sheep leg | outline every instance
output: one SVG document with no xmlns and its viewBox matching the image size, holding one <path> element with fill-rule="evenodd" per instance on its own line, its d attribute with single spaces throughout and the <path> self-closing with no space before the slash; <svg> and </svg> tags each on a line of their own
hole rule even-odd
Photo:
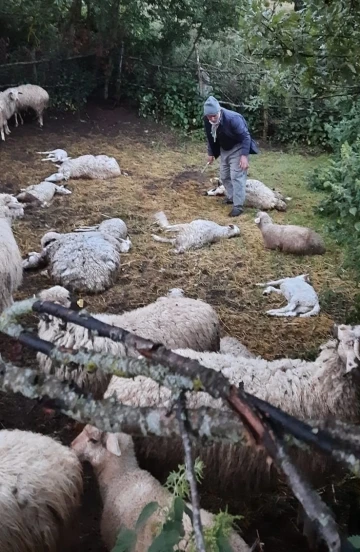
<svg viewBox="0 0 360 552">
<path fill-rule="evenodd" d="M 18 112 L 18 115 L 20 119 L 21 124 L 25 123 L 24 122 L 20 112 Z"/>
<path fill-rule="evenodd" d="M 38 118 L 40 126 L 41 127 L 43 127 L 43 114 L 42 112 L 38 114 Z"/>
<path fill-rule="evenodd" d="M 5 129 L 5 132 L 8 136 L 11 132 L 10 129 L 9 129 L 7 121 L 6 121 L 4 125 Z"/>
<path fill-rule="evenodd" d="M 310 311 L 300 314 L 300 317 L 309 317 L 317 315 L 320 311 L 320 307 L 319 303 L 316 303 L 316 304 Z"/>
<path fill-rule="evenodd" d="M 292 301 L 285 306 L 281 308 L 277 309 L 274 309 L 267 311 L 267 315 L 268 314 L 272 316 L 297 316 L 296 309 L 298 305 L 297 301 Z"/>
<path fill-rule="evenodd" d="M 15 126 L 18 127 L 18 119 L 17 112 L 14 113 L 15 119 Z"/>
<path fill-rule="evenodd" d="M 151 234 L 152 238 L 156 241 L 163 243 L 170 243 L 175 246 L 176 240 L 175 238 L 163 238 L 154 234 Z"/>
<path fill-rule="evenodd" d="M 268 295 L 272 292 L 282 295 L 282 294 L 281 290 L 278 289 L 271 286 L 269 286 L 263 291 L 263 295 Z"/>
<path fill-rule="evenodd" d="M 0 131 L 1 135 L 1 138 L 4 142 L 5 140 L 4 128 L 2 126 Z"/>
<path fill-rule="evenodd" d="M 279 285 L 285 281 L 285 277 L 284 279 L 282 279 L 274 281 L 270 281 L 266 283 L 260 283 L 256 284 L 256 286 L 263 287 L 268 286 L 272 286 Z"/>
</svg>

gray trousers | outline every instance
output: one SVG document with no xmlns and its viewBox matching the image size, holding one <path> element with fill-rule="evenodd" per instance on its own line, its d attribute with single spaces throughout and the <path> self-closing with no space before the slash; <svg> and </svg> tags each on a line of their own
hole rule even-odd
<svg viewBox="0 0 360 552">
<path fill-rule="evenodd" d="M 241 145 L 236 145 L 235 147 L 227 151 L 221 149 L 220 156 L 220 178 L 225 188 L 226 195 L 228 199 L 233 200 L 233 206 L 244 206 L 246 189 L 247 171 L 242 170 L 239 165 L 241 154 Z"/>
</svg>

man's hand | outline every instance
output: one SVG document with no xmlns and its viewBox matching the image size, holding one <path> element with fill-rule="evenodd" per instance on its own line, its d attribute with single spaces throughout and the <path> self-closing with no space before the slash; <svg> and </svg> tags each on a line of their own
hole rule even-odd
<svg viewBox="0 0 360 552">
<path fill-rule="evenodd" d="M 215 156 L 208 156 L 208 164 L 211 165 L 213 163 L 215 158 L 213 157 Z"/>
<path fill-rule="evenodd" d="M 247 156 L 243 155 L 240 158 L 240 160 L 239 165 L 241 169 L 245 171 L 246 170 L 249 168 L 249 164 Z"/>
</svg>

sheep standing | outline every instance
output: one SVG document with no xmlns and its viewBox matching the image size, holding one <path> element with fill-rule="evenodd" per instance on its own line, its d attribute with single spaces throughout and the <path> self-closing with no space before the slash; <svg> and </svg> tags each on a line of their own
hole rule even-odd
<svg viewBox="0 0 360 552">
<path fill-rule="evenodd" d="M 291 201 L 290 197 L 285 198 L 279 191 L 269 188 L 260 181 L 252 179 L 247 179 L 246 184 L 246 194 L 244 206 L 250 208 L 254 208 L 266 210 L 276 209 L 279 211 L 286 211 L 287 207 L 286 201 Z M 213 196 L 221 196 L 225 195 L 225 188 L 218 177 L 210 180 L 218 183 L 217 186 L 207 191 L 204 195 Z"/>
<path fill-rule="evenodd" d="M 92 314 L 95 318 L 111 325 L 123 328 L 140 336 L 169 347 L 190 347 L 195 350 L 218 351 L 220 342 L 219 334 L 220 326 L 218 316 L 211 306 L 199 300 L 170 295 L 165 297 L 160 297 L 155 302 L 143 307 L 119 315 L 105 314 Z M 76 349 L 83 348 L 97 352 L 123 356 L 132 352 L 126 351 L 123 343 L 117 343 L 109 339 L 97 336 L 92 337 L 86 329 L 74 324 L 68 323 L 65 329 L 63 322 L 55 317 L 45 315 L 40 318 L 38 329 L 39 337 L 52 342 L 59 346 Z M 55 373 L 60 379 L 73 380 L 81 387 L 88 391 L 92 392 L 95 397 L 102 397 L 108 385 L 110 378 L 100 370 L 95 373 L 89 373 L 81 366 L 74 369 L 69 366 L 62 366 L 55 369 Z M 58 303 L 68 308 L 72 305 L 69 291 L 59 286 L 42 291 L 39 295 L 40 300 Z M 39 352 L 37 356 L 41 372 L 50 373 L 52 368 L 51 360 Z M 137 358 L 139 353 L 134 353 Z"/>
<path fill-rule="evenodd" d="M 309 282 L 307 274 L 291 278 L 287 278 L 256 285 L 263 287 L 267 286 L 262 295 L 268 295 L 272 292 L 284 295 L 288 302 L 288 304 L 282 308 L 270 310 L 266 313 L 272 316 L 291 316 L 310 317 L 319 314 L 320 310 L 319 299 L 317 294 Z M 272 287 L 279 284 L 280 289 Z"/>
<path fill-rule="evenodd" d="M 0 194 L 0 313 L 6 308 L 10 307 L 13 302 L 12 294 L 18 289 L 22 282 L 23 272 L 21 255 L 11 227 L 11 222 L 13 218 L 22 217 L 24 213 L 22 205 L 12 196 L 8 194 Z"/>
<path fill-rule="evenodd" d="M 299 255 L 321 255 L 325 253 L 326 249 L 323 241 L 320 235 L 311 229 L 304 227 L 293 225 L 284 225 L 274 224 L 270 216 L 264 212 L 258 212 L 254 222 L 259 226 L 264 242 L 265 248 L 275 250 L 279 250 L 285 253 L 291 253 Z"/>
<path fill-rule="evenodd" d="M 112 550 L 115 545 L 118 534 L 124 528 L 135 529 L 136 522 L 143 509 L 148 503 L 156 501 L 160 508 L 154 512 L 137 532 L 137 539 L 134 552 L 142 552 L 147 551 L 166 518 L 165 512 L 171 505 L 172 495 L 148 472 L 139 468 L 134 450 L 133 440 L 129 435 L 122 433 L 105 433 L 92 426 L 87 425 L 79 436 L 72 442 L 71 447 L 78 455 L 80 460 L 90 462 L 93 467 L 98 481 L 103 503 L 103 511 L 101 521 L 101 532 L 102 538 L 108 550 Z M 189 551 L 191 547 L 189 540 L 192 530 L 192 525 L 189 517 L 184 513 L 183 522 L 185 534 L 177 549 L 184 551 Z M 229 540 L 232 552 L 249 552 L 249 548 L 239 535 L 232 531 Z M 213 525 L 213 515 L 204 510 L 200 510 L 201 519 L 205 528 Z"/>
<path fill-rule="evenodd" d="M 47 181 L 56 182 L 73 178 L 104 179 L 113 178 L 120 176 L 121 172 L 120 168 L 115 158 L 104 155 L 99 155 L 95 156 L 91 155 L 84 155 L 77 158 L 65 160 L 60 167 L 58 165 L 58 172 L 53 174 L 45 179 Z"/>
<path fill-rule="evenodd" d="M 333 418 L 347 422 L 357 423 L 360 418 L 358 395 L 357 373 L 360 366 L 359 344 L 360 340 L 360 327 L 340 326 L 337 332 L 338 340 L 330 340 L 321 347 L 320 354 L 314 362 L 286 358 L 269 362 L 260 358 L 247 358 L 226 354 L 177 349 L 173 352 L 198 361 L 203 366 L 221 372 L 234 385 L 243 384 L 246 391 L 301 419 L 327 420 Z M 217 480 L 219 493 L 233 492 L 235 484 L 241 492 L 246 488 L 254 492 L 260 488 L 262 492 L 277 485 L 276 471 L 272 467 L 272 473 L 266 462 L 266 455 L 244 446 L 214 443 L 210 446 L 197 446 L 194 454 L 199 455 L 205 464 L 205 475 L 213 490 Z M 114 396 L 123 404 L 135 407 L 170 407 L 172 403 L 171 390 L 159 385 L 151 379 L 139 376 L 133 380 L 113 376 L 104 397 Z M 154 462 L 155 470 L 173 469 L 181 460 L 182 448 L 180 440 L 173 441 L 163 438 L 138 438 L 138 451 L 141 457 Z M 206 406 L 223 410 L 229 408 L 221 399 L 215 400 L 205 392 L 188 393 L 188 408 L 198 408 Z M 324 463 L 315 455 L 292 451 L 298 463 L 309 475 L 323 473 Z"/>
<path fill-rule="evenodd" d="M 63 186 L 60 186 L 53 183 L 45 181 L 35 185 L 31 185 L 25 188 L 21 189 L 21 192 L 16 196 L 19 201 L 27 202 L 31 203 L 33 202 L 38 203 L 43 206 L 48 205 L 53 198 L 55 194 L 63 195 L 67 195 L 73 193 Z"/>
<path fill-rule="evenodd" d="M 43 127 L 43 113 L 49 104 L 49 94 L 45 89 L 37 85 L 29 84 L 25 84 L 8 90 L 17 92 L 19 95 L 15 113 L 15 125 L 18 126 L 18 115 L 22 125 L 23 123 L 23 119 L 20 112 L 30 108 L 34 110 L 37 116 L 40 126 Z"/>
<path fill-rule="evenodd" d="M 171 252 L 178 253 L 182 253 L 190 249 L 198 249 L 203 247 L 208 244 L 217 242 L 224 238 L 230 238 L 240 235 L 240 228 L 232 224 L 225 226 L 218 225 L 217 223 L 211 221 L 198 219 L 188 223 L 173 225 L 169 225 L 167 218 L 163 212 L 155 213 L 155 218 L 158 224 L 167 232 L 177 233 L 176 238 L 163 238 L 156 235 L 152 234 L 153 240 L 164 243 L 170 243 L 176 247 Z"/>
<path fill-rule="evenodd" d="M 79 506 L 83 487 L 81 465 L 75 453 L 50 437 L 26 431 L 14 430 L 0 430 L 0 478 L 1 482 L 0 503 L 1 518 L 0 529 L 0 551 L 5 552 L 54 552 L 67 549 L 65 543 L 76 511 Z"/>
<path fill-rule="evenodd" d="M 120 253 L 129 251 L 131 244 L 125 222 L 120 219 L 110 219 L 103 222 L 92 230 L 79 231 L 63 234 L 48 231 L 41 239 L 42 253 L 31 252 L 23 263 L 24 269 L 28 269 L 48 265 L 48 269 L 54 282 L 74 290 L 86 291 L 92 293 L 98 293 L 107 289 L 114 283 L 120 264 Z"/>
<path fill-rule="evenodd" d="M 0 131 L 2 140 L 5 141 L 5 132 L 8 136 L 11 132 L 8 126 L 8 120 L 13 116 L 16 111 L 18 105 L 19 99 L 19 92 L 15 89 L 8 89 L 0 93 Z"/>
</svg>

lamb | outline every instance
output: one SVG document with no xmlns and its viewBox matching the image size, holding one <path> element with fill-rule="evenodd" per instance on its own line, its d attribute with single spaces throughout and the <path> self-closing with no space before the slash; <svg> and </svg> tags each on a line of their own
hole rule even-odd
<svg viewBox="0 0 360 552">
<path fill-rule="evenodd" d="M 47 156 L 41 160 L 43 161 L 50 161 L 54 163 L 62 163 L 66 160 L 71 159 L 68 155 L 66 151 L 62 149 L 55 149 L 53 150 L 41 152 L 37 152 L 37 153 L 42 155 L 46 155 Z"/>
<path fill-rule="evenodd" d="M 8 126 L 8 120 L 13 116 L 16 111 L 19 100 L 19 92 L 14 89 L 8 89 L 0 93 L 0 131 L 2 140 L 5 141 L 5 136 L 4 131 L 8 136 L 11 132 Z"/>
<path fill-rule="evenodd" d="M 54 282 L 69 287 L 72 291 L 79 290 L 94 293 L 98 293 L 107 289 L 114 283 L 117 271 L 120 265 L 120 253 L 127 253 L 131 247 L 131 243 L 125 222 L 120 219 L 109 219 L 94 227 L 69 233 L 62 234 L 55 232 L 48 232 L 41 239 L 42 253 L 30 252 L 22 264 L 25 270 L 48 265 L 48 269 Z"/>
<path fill-rule="evenodd" d="M 95 318 L 111 325 L 123 328 L 140 336 L 169 347 L 189 347 L 194 350 L 201 351 L 218 351 L 220 344 L 220 323 L 217 315 L 211 306 L 202 301 L 185 297 L 170 295 L 158 298 L 155 302 L 143 307 L 119 315 L 109 314 L 92 314 Z M 110 353 L 118 356 L 132 353 L 125 350 L 124 346 L 109 339 L 97 336 L 91 337 L 86 329 L 76 325 L 68 323 L 66 329 L 60 319 L 45 315 L 39 319 L 38 333 L 41 338 L 66 347 L 76 349 L 83 348 L 103 353 Z M 92 392 L 95 397 L 102 397 L 109 383 L 110 378 L 101 371 L 94 373 L 87 372 L 80 366 L 75 369 L 63 366 L 56 368 L 55 373 L 61 379 L 74 379 L 77 384 L 87 391 Z M 76 303 L 72 302 L 70 292 L 62 287 L 56 286 L 47 290 L 43 290 L 39 295 L 40 300 L 58 303 L 68 308 L 75 307 Z M 52 364 L 49 358 L 39 353 L 37 357 L 41 372 L 50 373 Z M 134 353 L 137 358 L 139 353 Z"/>
<path fill-rule="evenodd" d="M 43 127 L 43 113 L 49 104 L 49 94 L 45 89 L 37 85 L 29 84 L 25 84 L 8 90 L 18 92 L 19 96 L 15 113 L 15 124 L 18 128 L 18 115 L 22 125 L 23 123 L 23 119 L 20 112 L 29 108 L 33 109 L 36 113 L 40 126 Z"/>
<path fill-rule="evenodd" d="M 16 196 L 19 201 L 27 202 L 31 203 L 35 202 L 43 206 L 47 206 L 53 198 L 55 194 L 63 195 L 67 195 L 73 193 L 63 186 L 60 186 L 50 182 L 43 181 L 38 184 L 29 186 L 20 190 L 22 191 Z"/>
<path fill-rule="evenodd" d="M 28 431 L 12 430 L 0 430 L 0 478 L 1 482 L 0 505 L 1 514 L 0 533 L 0 549 L 4 552 L 54 552 L 67 549 L 66 540 L 72 526 L 74 515 L 79 507 L 83 488 L 81 463 L 73 451 L 49 437 Z"/>
<path fill-rule="evenodd" d="M 271 316 L 291 316 L 310 317 L 319 314 L 320 310 L 319 299 L 317 294 L 311 285 L 307 273 L 293 278 L 287 278 L 256 285 L 263 287 L 267 286 L 262 295 L 268 295 L 272 292 L 284 295 L 288 302 L 288 304 L 282 308 L 269 310 L 266 312 Z M 280 290 L 272 286 L 279 285 Z"/>
<path fill-rule="evenodd" d="M 12 296 L 21 284 L 23 275 L 21 255 L 16 241 L 12 231 L 11 224 L 12 219 L 23 216 L 24 212 L 23 208 L 14 197 L 8 194 L 0 194 L 0 313 L 6 308 L 10 307 L 13 302 Z"/>
<path fill-rule="evenodd" d="M 240 230 L 238 226 L 232 224 L 225 226 L 221 226 L 214 222 L 206 220 L 198 219 L 188 223 L 173 225 L 169 225 L 167 218 L 163 212 L 159 212 L 154 215 L 157 223 L 167 232 L 177 233 L 176 238 L 163 238 L 156 235 L 152 234 L 152 238 L 156 241 L 164 243 L 170 243 L 176 247 L 170 251 L 176 254 L 185 252 L 190 249 L 198 249 L 203 247 L 207 244 L 214 243 L 224 238 L 230 238 L 240 235 Z"/>
<path fill-rule="evenodd" d="M 207 368 L 219 371 L 235 385 L 243 384 L 246 391 L 303 420 L 325 420 L 333 418 L 346 422 L 357 423 L 360 418 L 357 381 L 357 373 L 360 366 L 360 326 L 353 327 L 342 325 L 336 329 L 337 339 L 326 342 L 320 349 L 320 353 L 314 362 L 287 358 L 271 361 L 259 358 L 248 358 L 213 352 L 196 352 L 189 349 L 175 349 L 174 352 L 188 358 L 194 359 Z M 211 487 L 214 492 L 214 480 L 219 482 L 218 490 L 222 495 L 229 490 L 233 493 L 235 484 L 243 492 L 246 487 L 254 493 L 261 487 L 262 492 L 277 485 L 277 478 L 271 477 L 266 462 L 266 455 L 241 446 L 216 443 L 206 447 L 198 445 L 193 454 L 199 455 L 205 464 L 205 483 L 211 482 Z M 134 407 L 172 407 L 172 398 L 170 390 L 143 376 L 139 376 L 132 380 L 113 376 L 104 397 L 109 398 L 114 396 L 123 404 Z M 146 457 L 148 461 L 155 460 L 157 470 L 173 469 L 181 459 L 181 443 L 153 437 L 139 439 L 137 450 L 142 458 Z M 229 408 L 221 399 L 215 400 L 205 392 L 188 393 L 188 408 L 198 408 L 205 406 L 224 410 Z M 310 476 L 324 471 L 324 466 L 317 456 L 310 456 L 296 451 L 296 460 Z"/>
<path fill-rule="evenodd" d="M 290 197 L 285 197 L 277 190 L 269 188 L 260 181 L 253 179 L 247 179 L 246 184 L 246 190 L 245 207 L 267 210 L 276 209 L 279 211 L 286 211 L 287 207 L 286 201 L 291 201 Z M 204 193 L 209 196 L 225 195 L 225 188 L 218 177 L 210 180 L 218 183 L 217 186 Z"/>
<path fill-rule="evenodd" d="M 270 216 L 264 212 L 258 212 L 254 222 L 259 226 L 264 242 L 265 248 L 274 250 L 278 250 L 287 253 L 292 253 L 298 255 L 321 255 L 325 253 L 326 249 L 323 241 L 320 235 L 314 231 L 306 227 L 291 225 L 282 225 L 274 224 Z"/>
<path fill-rule="evenodd" d="M 77 453 L 80 460 L 90 462 L 94 469 L 98 482 L 103 504 L 103 509 L 101 521 L 101 536 L 109 552 L 115 545 L 118 534 L 124 528 L 135 529 L 137 519 L 145 506 L 150 502 L 157 501 L 159 507 L 147 520 L 143 526 L 137 532 L 137 538 L 134 552 L 142 552 L 147 551 L 166 518 L 166 511 L 170 508 L 172 498 L 170 492 L 166 489 L 147 471 L 140 469 L 135 455 L 134 446 L 131 436 L 123 433 L 105 433 L 100 431 L 95 427 L 87 425 L 71 444 L 72 449 Z M 188 515 L 183 514 L 183 523 L 185 534 L 179 545 L 179 550 L 187 551 L 191 550 L 190 538 L 192 531 L 192 525 Z M 249 548 L 243 539 L 232 530 L 229 539 L 229 543 L 233 552 L 250 552 Z M 213 515 L 201 508 L 200 513 L 202 522 L 205 528 L 210 527 L 213 523 Z"/>
<path fill-rule="evenodd" d="M 104 179 L 113 178 L 120 176 L 121 172 L 119 165 L 115 158 L 104 155 L 99 155 L 95 156 L 91 155 L 84 155 L 77 158 L 65 160 L 58 168 L 58 172 L 51 175 L 44 180 L 51 182 L 67 181 L 71 178 Z"/>
</svg>

